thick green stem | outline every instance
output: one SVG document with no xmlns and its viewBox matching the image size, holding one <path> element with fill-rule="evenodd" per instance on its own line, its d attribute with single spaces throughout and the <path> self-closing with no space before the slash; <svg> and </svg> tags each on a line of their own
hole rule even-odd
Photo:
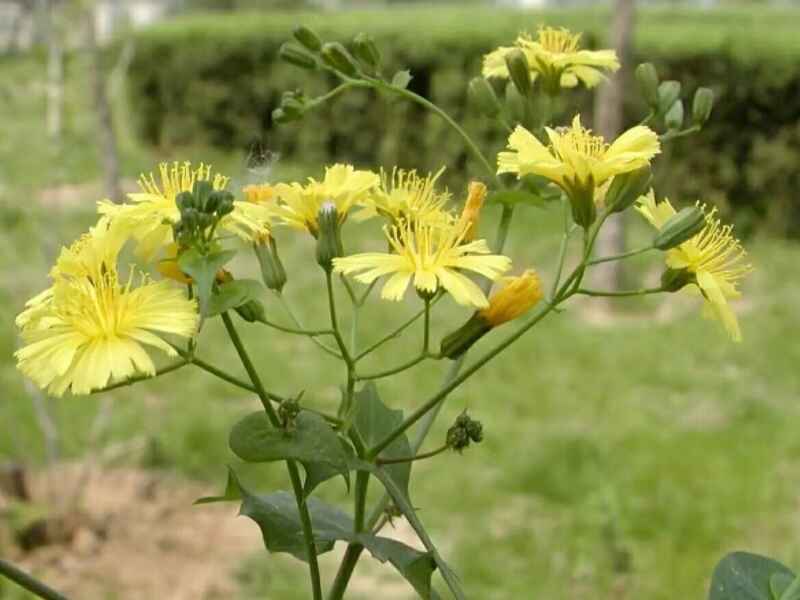
<svg viewBox="0 0 800 600">
<path fill-rule="evenodd" d="M 9 562 L 0 559 L 0 574 L 6 577 L 28 591 L 40 598 L 47 600 L 68 600 L 67 597 L 56 591 Z"/>
<path fill-rule="evenodd" d="M 322 600 L 323 596 L 315 542 L 310 514 L 304 497 L 302 483 L 296 462 L 288 459 L 286 463 L 295 496 L 299 514 L 310 572 L 313 596 L 314 600 Z M 274 427 L 279 428 L 281 424 L 278 416 L 262 383 L 260 378 L 228 313 L 222 313 L 223 323 L 244 367 L 248 374 L 270 422 Z"/>
</svg>

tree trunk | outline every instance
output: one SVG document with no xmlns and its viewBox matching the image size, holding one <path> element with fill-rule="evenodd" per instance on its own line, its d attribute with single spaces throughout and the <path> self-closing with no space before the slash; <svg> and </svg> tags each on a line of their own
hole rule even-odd
<svg viewBox="0 0 800 600">
<path fill-rule="evenodd" d="M 92 83 L 95 109 L 97 116 L 99 142 L 102 158 L 105 192 L 110 200 L 117 202 L 123 198 L 120 186 L 120 170 L 116 136 L 106 82 L 102 53 L 98 43 L 94 10 L 92 6 L 85 11 L 87 50 L 90 55 Z"/>
<path fill-rule="evenodd" d="M 607 140 L 612 140 L 619 135 L 623 127 L 623 105 L 626 81 L 630 79 L 629 63 L 631 58 L 632 35 L 634 26 L 635 0 L 616 0 L 611 33 L 611 41 L 623 67 L 604 84 L 599 88 L 595 103 L 595 130 Z M 625 231 L 623 214 L 616 214 L 607 220 L 599 236 L 596 248 L 599 255 L 619 254 L 625 251 Z M 621 262 L 615 261 L 598 264 L 593 270 L 594 285 L 603 289 L 617 289 L 622 286 L 624 275 Z"/>
</svg>

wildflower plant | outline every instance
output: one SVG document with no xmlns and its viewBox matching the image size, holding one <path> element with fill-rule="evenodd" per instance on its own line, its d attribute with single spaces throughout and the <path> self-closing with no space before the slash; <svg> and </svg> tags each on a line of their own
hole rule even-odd
<svg viewBox="0 0 800 600">
<path fill-rule="evenodd" d="M 408 494 L 412 462 L 465 450 L 490 435 L 472 415 L 460 414 L 440 445 L 422 450 L 443 403 L 461 386 L 545 318 L 577 296 L 623 297 L 693 291 L 736 342 L 742 338 L 730 301 L 740 296 L 739 284 L 751 269 L 730 226 L 721 224 L 715 210 L 698 203 L 678 211 L 651 188 L 651 168 L 668 140 L 698 132 L 711 112 L 712 96 L 704 87 L 695 92 L 691 114 L 686 120 L 678 81 L 660 82 L 652 64 L 638 66 L 638 88 L 650 109 L 641 122 L 610 141 L 592 132 L 579 114 L 553 114 L 554 103 L 540 100 L 566 94 L 578 84 L 591 88 L 620 66 L 614 51 L 581 49 L 579 36 L 562 29 L 540 28 L 537 38 L 523 33 L 512 45 L 487 52 L 481 75 L 472 80 L 467 91 L 486 118 L 508 134 L 507 147 L 487 155 L 452 116 L 409 89 L 410 72 L 385 73 L 373 38 L 360 33 L 349 46 L 321 40 L 312 30 L 300 26 L 279 53 L 300 68 L 334 77 L 340 83 L 321 97 L 309 98 L 297 91 L 285 94 L 272 119 L 289 123 L 351 89 L 364 88 L 419 104 L 442 118 L 458 134 L 483 170 L 465 182 L 464 200 L 439 186 L 441 172 L 421 173 L 402 165 L 380 172 L 338 163 L 304 182 L 261 182 L 238 189 L 207 165 L 161 164 L 160 177 L 142 176 L 139 191 L 122 204 L 100 202 L 98 224 L 62 253 L 52 271 L 50 288 L 30 300 L 17 320 L 25 345 L 15 353 L 21 372 L 55 395 L 97 393 L 193 366 L 257 396 L 262 408 L 232 426 L 230 448 L 241 460 L 254 463 L 285 462 L 291 490 L 255 495 L 231 469 L 224 493 L 198 502 L 235 502 L 261 528 L 267 551 L 288 553 L 307 564 L 312 598 L 342 599 L 363 551 L 396 569 L 421 598 L 440 598 L 431 581 L 437 571 L 453 598 L 466 598 L 460 579 L 443 558 Z M 344 365 L 341 403 L 321 412 L 305 407 L 301 383 L 290 397 L 270 391 L 239 334 L 237 319 L 271 334 L 304 336 Z M 565 216 L 560 248 L 544 278 L 529 264 L 515 266 L 503 251 L 516 210 L 525 204 L 561 206 Z M 317 270 L 320 293 L 327 299 L 326 325 L 318 330 L 280 322 L 261 303 L 268 290 L 280 299 L 297 269 Z M 593 265 L 646 253 L 663 254 L 664 265 L 660 285 L 629 290 L 596 290 L 583 285 Z M 654 229 L 650 244 L 618 256 L 594 256 L 595 239 L 610 215 L 624 211 L 639 212 Z M 409 398 L 403 407 L 392 408 L 379 396 L 379 380 L 401 376 L 427 360 L 443 363 L 446 372 L 439 390 L 427 398 Z M 366 303 L 405 299 L 419 302 L 419 312 L 365 348 L 358 347 L 357 315 Z M 210 319 L 220 319 L 248 377 L 243 380 L 207 360 L 203 331 Z M 415 325 L 422 331 L 421 348 L 379 371 L 366 371 L 362 360 Z M 313 242 L 317 250 L 301 265 L 285 269 L 273 231 L 281 227 Z M 343 478 L 350 493 L 352 515 L 317 498 L 315 489 L 333 478 Z M 407 519 L 424 551 L 380 534 L 382 527 L 400 517 Z M 463 324 L 436 341 L 430 324 L 444 310 L 463 310 Z M 354 253 L 342 227 L 348 221 L 375 239 L 378 250 Z M 347 543 L 339 568 L 332 578 L 323 577 L 317 559 L 337 542 Z M 231 261 L 238 252 L 254 251 L 263 281 L 241 277 Z M 142 264 L 121 275 L 117 258 L 128 245 Z M 489 209 L 501 212 L 496 233 L 487 237 L 481 214 Z M 347 336 L 340 325 L 343 312 L 352 314 L 353 330 Z M 380 487 L 383 499 L 369 507 L 368 487 Z M 501 326 L 505 333 L 488 346 L 484 335 Z M 337 306 L 337 286 L 345 290 L 349 306 Z M 151 352 L 173 358 L 156 369 Z M 577 250 L 578 260 L 568 268 L 570 250 Z M 443 296 L 456 301 L 444 309 Z"/>
</svg>

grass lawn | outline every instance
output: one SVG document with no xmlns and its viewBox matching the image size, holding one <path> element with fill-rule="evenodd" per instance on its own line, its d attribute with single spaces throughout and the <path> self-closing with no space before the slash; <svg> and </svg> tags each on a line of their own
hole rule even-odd
<svg viewBox="0 0 800 600">
<path fill-rule="evenodd" d="M 451 395 L 427 447 L 438 446 L 454 417 L 466 408 L 485 424 L 485 442 L 461 455 L 449 454 L 417 465 L 412 487 L 413 502 L 473 598 L 647 598 L 653 600 L 703 597 L 713 565 L 726 551 L 747 548 L 799 565 L 797 494 L 800 439 L 797 435 L 800 347 L 792 334 L 800 328 L 797 271 L 800 247 L 781 241 L 757 238 L 749 243 L 757 270 L 747 283 L 740 309 L 745 339 L 741 346 L 729 342 L 717 324 L 701 319 L 694 303 L 678 297 L 620 301 L 628 309 L 613 319 L 600 318 L 588 303 L 573 303 L 561 314 L 553 315 Z M 0 307 L 0 384 L 5 393 L 0 403 L 0 460 L 45 461 L 46 452 L 32 403 L 34 393 L 15 369 L 11 355 L 18 343 L 12 321 L 26 299 L 45 286 L 45 273 L 59 249 L 92 223 L 95 196 L 47 206 L 38 200 L 41 186 L 95 178 L 94 156 L 67 147 L 54 154 L 42 141 L 41 92 L 31 80 L 16 79 L 31 95 L 26 103 L 9 87 L 0 110 L 14 110 L 13 130 L 0 144 Z M 281 465 L 242 466 L 227 448 L 227 433 L 235 420 L 259 407 L 255 398 L 201 372 L 188 369 L 111 394 L 113 411 L 108 427 L 90 448 L 90 430 L 102 396 L 45 400 L 59 426 L 61 457 L 69 458 L 129 447 L 116 462 L 169 470 L 208 482 L 210 492 L 223 486 L 225 464 L 234 464 L 248 486 L 265 491 L 288 485 Z M 286 394 L 304 389 L 307 404 L 334 411 L 343 374 L 337 363 L 322 357 L 310 341 L 254 326 L 245 329 L 245 339 L 272 389 Z M 323 325 L 322 281 L 310 241 L 282 229 L 278 238 L 290 277 L 285 293 L 308 325 Z M 508 251 L 519 267 L 534 265 L 548 278 L 557 249 L 558 210 L 521 209 L 512 229 Z M 242 598 L 307 599 L 303 569 L 287 557 L 258 554 L 241 567 Z M 409 411 L 436 389 L 445 365 L 425 364 L 380 389 L 386 403 Z M 376 298 L 359 322 L 362 346 L 417 309 L 413 301 L 393 306 Z M 197 354 L 241 373 L 218 322 L 208 322 Z M 385 368 L 416 352 L 419 331 L 388 344 L 369 365 Z M 74 86 L 74 144 L 92 148 L 91 126 Z M 438 338 L 468 313 L 444 301 L 436 309 Z M 133 145 L 123 153 L 130 176 L 154 157 Z M 632 272 L 646 279 L 658 276 L 656 255 L 636 260 Z M 331 501 L 349 503 L 341 481 L 330 481 L 319 492 Z M 32 63 L 1 65 L 4 75 L 31 73 Z M 504 335 L 501 329 L 476 346 L 476 355 Z M 498 210 L 492 209 L 483 223 L 483 232 L 493 232 Z M 388 584 L 395 582 L 393 570 L 368 568 Z M 285 315 L 271 298 L 266 308 L 277 320 Z M 254 261 L 244 257 L 237 265 L 241 272 L 252 270 Z M 630 236 L 639 239 L 647 230 L 636 226 Z M 351 223 L 349 240 L 362 237 Z M 324 560 L 325 575 L 332 576 L 332 563 Z M 225 166 L 240 164 L 242 157 L 232 157 Z M 194 149 L 185 158 L 203 159 Z"/>
</svg>

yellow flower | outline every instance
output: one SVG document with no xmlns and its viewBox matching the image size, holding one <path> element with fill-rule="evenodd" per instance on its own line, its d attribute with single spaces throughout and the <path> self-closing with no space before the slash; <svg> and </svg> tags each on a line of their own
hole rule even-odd
<svg viewBox="0 0 800 600">
<path fill-rule="evenodd" d="M 699 289 L 705 300 L 706 314 L 721 321 L 728 333 L 734 341 L 741 341 L 741 333 L 737 319 L 728 302 L 729 299 L 739 298 L 741 294 L 737 288 L 738 281 L 750 273 L 753 269 L 752 265 L 746 262 L 746 253 L 739 242 L 732 234 L 732 225 L 722 225 L 716 214 L 716 209 L 708 210 L 706 205 L 699 206 L 706 216 L 706 226 L 695 236 L 666 252 L 666 264 L 671 269 L 680 271 L 684 270 L 692 276 L 691 283 Z M 675 214 L 675 210 L 667 198 L 657 203 L 652 190 L 648 195 L 640 198 L 637 209 L 655 228 L 660 229 L 669 218 Z"/>
<path fill-rule="evenodd" d="M 542 296 L 541 284 L 538 274 L 533 270 L 526 270 L 522 275 L 514 277 L 505 277 L 501 279 L 503 287 L 493 294 L 489 301 L 489 306 L 479 311 L 478 315 L 493 327 L 517 318 L 529 310 L 541 300 Z"/>
<path fill-rule="evenodd" d="M 540 175 L 554 182 L 572 196 L 582 193 L 593 196 L 596 189 L 617 175 L 635 170 L 648 165 L 653 157 L 661 151 L 658 136 L 646 126 L 636 126 L 624 133 L 609 145 L 601 136 L 592 135 L 591 131 L 582 127 L 579 115 L 575 115 L 571 127 L 555 129 L 545 128 L 551 145 L 546 146 L 525 128 L 518 125 L 509 137 L 508 144 L 511 151 L 498 153 L 498 173 L 515 173 L 520 177 L 530 174 Z"/>
<path fill-rule="evenodd" d="M 242 190 L 246 200 L 253 203 L 269 203 L 275 199 L 275 188 L 268 184 L 252 184 L 244 187 Z"/>
<path fill-rule="evenodd" d="M 555 93 L 559 87 L 571 88 L 581 83 L 590 88 L 595 86 L 604 79 L 603 71 L 613 72 L 620 68 L 620 64 L 615 52 L 611 50 L 590 51 L 580 49 L 580 34 L 572 34 L 569 30 L 562 28 L 541 27 L 535 40 L 528 34 L 520 35 L 512 47 L 501 47 L 485 56 L 482 70 L 484 77 L 509 78 L 505 60 L 506 55 L 516 48 L 521 49 L 526 57 L 533 81 L 539 76 L 543 78 L 546 92 Z"/>
<path fill-rule="evenodd" d="M 152 346 L 174 356 L 175 350 L 154 333 L 165 333 L 188 337 L 196 331 L 198 316 L 195 302 L 186 299 L 181 290 L 172 288 L 166 281 L 154 283 L 143 278 L 138 288 L 133 285 L 133 273 L 125 284 L 119 282 L 115 265 L 99 260 L 83 274 L 59 272 L 46 300 L 39 301 L 35 322 L 29 319 L 21 324 L 25 346 L 15 353 L 19 369 L 41 387 L 59 397 L 69 388 L 74 394 L 84 394 L 139 373 L 153 375 L 156 367 L 142 345 Z"/>
<path fill-rule="evenodd" d="M 443 167 L 434 174 L 429 174 L 424 178 L 420 177 L 415 170 L 408 171 L 394 168 L 390 176 L 382 169 L 380 186 L 363 200 L 362 204 L 364 208 L 354 216 L 360 221 L 379 215 L 387 217 L 395 223 L 401 220 L 430 222 L 437 221 L 445 223 L 453 219 L 445 208 L 450 199 L 450 194 L 446 191 L 436 191 L 436 182 L 444 171 Z"/>
<path fill-rule="evenodd" d="M 468 185 L 468 196 L 459 219 L 459 225 L 467 229 L 465 237 L 465 241 L 472 241 L 477 235 L 480 213 L 486 197 L 487 189 L 485 185 L 481 182 L 473 181 Z"/>
<path fill-rule="evenodd" d="M 286 224 L 295 228 L 308 231 L 316 237 L 318 230 L 317 216 L 323 203 L 330 202 L 336 206 L 341 223 L 345 220 L 350 208 L 365 199 L 371 190 L 379 184 L 379 176 L 373 172 L 356 170 L 352 165 L 337 164 L 326 169 L 324 179 L 320 182 L 310 178 L 305 186 L 298 183 L 275 185 L 275 191 L 280 201 L 274 208 L 274 214 Z"/>
<path fill-rule="evenodd" d="M 392 275 L 382 288 L 382 298 L 398 301 L 402 299 L 412 278 L 415 287 L 421 294 L 432 295 L 441 287 L 451 294 L 458 303 L 482 308 L 488 306 L 488 302 L 480 287 L 460 271 L 472 271 L 494 280 L 510 268 L 511 260 L 505 256 L 491 254 L 485 239 L 463 244 L 467 229 L 457 225 L 446 226 L 419 222 L 411 223 L 403 221 L 395 225 L 383 227 L 393 253 L 366 253 L 333 259 L 334 271 L 345 274 L 358 273 L 355 277 L 360 282 L 369 283 L 384 275 Z"/>
</svg>

